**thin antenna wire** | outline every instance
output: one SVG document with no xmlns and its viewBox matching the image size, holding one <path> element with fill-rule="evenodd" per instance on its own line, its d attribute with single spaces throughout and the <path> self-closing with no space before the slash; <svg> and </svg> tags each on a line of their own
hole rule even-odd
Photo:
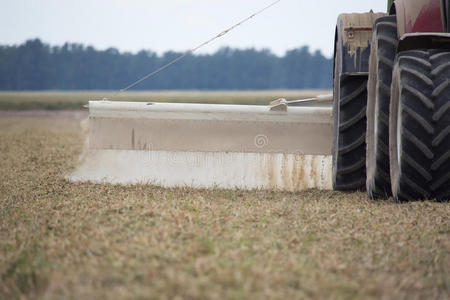
<svg viewBox="0 0 450 300">
<path fill-rule="evenodd" d="M 223 31 L 217 35 L 194 48 L 188 50 L 178 57 L 154 71 L 148 74 L 136 81 L 124 88 L 115 93 L 112 97 L 114 97 L 121 93 L 126 91 L 137 85 L 143 81 L 153 76 L 186 57 L 187 56 L 193 53 L 204 46 L 221 37 L 225 35 L 237 27 L 241 25 L 275 5 L 283 0 L 276 0 L 274 2 L 244 19 L 238 23 Z"/>
</svg>

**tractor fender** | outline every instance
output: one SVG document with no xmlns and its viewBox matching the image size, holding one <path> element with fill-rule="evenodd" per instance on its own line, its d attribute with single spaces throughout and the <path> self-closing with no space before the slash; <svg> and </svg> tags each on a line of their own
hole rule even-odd
<svg viewBox="0 0 450 300">
<path fill-rule="evenodd" d="M 408 33 L 429 32 L 444 32 L 444 25 L 446 25 L 446 6 L 447 0 L 417 0 L 413 1 L 407 0 L 397 0 L 391 5 L 390 14 L 394 14 L 397 16 L 398 36 L 399 38 Z"/>
<path fill-rule="evenodd" d="M 340 68 L 336 74 L 343 75 L 358 74 L 362 75 L 368 73 L 368 68 L 370 52 L 370 43 L 372 36 L 373 25 L 376 19 L 387 14 L 370 12 L 368 13 L 361 13 L 343 14 L 339 15 L 337 22 L 335 34 L 335 59 L 340 59 L 340 63 L 334 65 Z M 341 47 L 340 52 L 342 55 L 338 58 L 336 57 L 337 49 L 336 47 Z"/>
<path fill-rule="evenodd" d="M 445 49 L 450 50 L 450 33 L 407 33 L 402 36 L 399 41 L 397 52 L 401 52 L 410 50 L 421 49 Z"/>
</svg>

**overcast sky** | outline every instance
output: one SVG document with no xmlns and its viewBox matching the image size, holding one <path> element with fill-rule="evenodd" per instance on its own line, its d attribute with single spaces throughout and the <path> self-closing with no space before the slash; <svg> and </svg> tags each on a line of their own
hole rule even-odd
<svg viewBox="0 0 450 300">
<path fill-rule="evenodd" d="M 38 38 L 53 45 L 62 45 L 67 41 L 91 45 L 99 49 L 115 47 L 122 51 L 135 52 L 142 49 L 150 49 L 159 53 L 169 50 L 183 51 L 201 43 L 274 1 L 275 0 L 0 0 L 0 44 L 19 44 L 30 38 Z M 199 51 L 210 53 L 225 45 L 240 48 L 254 47 L 258 49 L 269 48 L 276 54 L 283 55 L 284 51 L 308 44 L 312 50 L 320 49 L 327 56 L 332 56 L 335 21 L 339 13 L 346 12 L 385 11 L 387 1 L 372 0 L 283 0 L 279 4 Z"/>
</svg>

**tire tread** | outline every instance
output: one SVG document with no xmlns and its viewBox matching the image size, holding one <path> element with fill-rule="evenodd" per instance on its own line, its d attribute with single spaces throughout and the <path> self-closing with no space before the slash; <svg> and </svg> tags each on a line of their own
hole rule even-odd
<svg viewBox="0 0 450 300">
<path fill-rule="evenodd" d="M 395 61 L 395 55 L 398 42 L 397 33 L 397 25 L 395 16 L 387 16 L 378 19 L 375 24 L 372 38 L 370 68 L 369 83 L 374 85 L 370 91 L 375 94 L 369 96 L 368 102 L 367 119 L 371 125 L 367 124 L 368 131 L 372 126 L 374 131 L 367 135 L 367 154 L 366 161 L 367 175 L 366 186 L 368 193 L 371 198 L 377 198 L 389 196 L 391 193 L 389 164 L 389 104 L 392 76 L 392 72 Z"/>
<path fill-rule="evenodd" d="M 406 51 L 401 53 L 397 60 L 400 77 L 399 108 L 402 113 L 402 121 L 401 136 L 402 144 L 398 178 L 392 178 L 392 184 L 398 188 L 392 192 L 397 200 L 412 200 L 427 199 L 448 200 L 450 193 L 450 116 L 447 112 L 450 108 L 450 53 L 446 50 L 435 50 L 431 49 L 426 51 Z M 391 159 L 391 166 L 395 162 Z"/>
<path fill-rule="evenodd" d="M 334 172 L 333 186 L 335 190 L 349 191 L 356 190 L 364 190 L 365 186 L 365 147 L 366 129 L 365 131 L 366 117 L 367 77 L 359 76 L 349 76 L 341 81 L 339 108 L 340 111 L 338 129 L 338 138 L 335 153 L 336 164 Z"/>
</svg>

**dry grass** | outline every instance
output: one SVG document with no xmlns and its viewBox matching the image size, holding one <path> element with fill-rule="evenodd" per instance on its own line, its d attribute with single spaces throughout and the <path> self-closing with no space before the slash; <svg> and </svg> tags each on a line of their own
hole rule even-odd
<svg viewBox="0 0 450 300">
<path fill-rule="evenodd" d="M 299 193 L 252 191 L 165 189 L 149 186 L 119 186 L 69 183 L 61 177 L 76 164 L 82 141 L 77 120 L 14 118 L 0 118 L 0 298 L 119 298 L 256 299 L 329 298 L 348 299 L 375 298 L 398 299 L 448 299 L 450 291 L 450 207 L 448 203 L 420 202 L 399 205 L 390 201 L 370 202 L 364 193 L 345 193 L 312 190 Z"/>
<path fill-rule="evenodd" d="M 294 99 L 307 98 L 315 96 L 319 94 L 327 94 L 331 91 L 321 90 L 269 90 L 265 91 L 155 91 L 129 92 L 123 93 L 113 97 L 115 91 L 68 91 L 32 92 L 0 92 L 0 110 L 41 110 L 80 109 L 90 100 L 100 100 L 106 97 L 115 101 L 137 101 L 150 102 L 154 101 L 165 102 L 184 102 L 207 103 L 234 104 L 255 104 L 266 105 L 272 100 L 279 98 Z"/>
</svg>

